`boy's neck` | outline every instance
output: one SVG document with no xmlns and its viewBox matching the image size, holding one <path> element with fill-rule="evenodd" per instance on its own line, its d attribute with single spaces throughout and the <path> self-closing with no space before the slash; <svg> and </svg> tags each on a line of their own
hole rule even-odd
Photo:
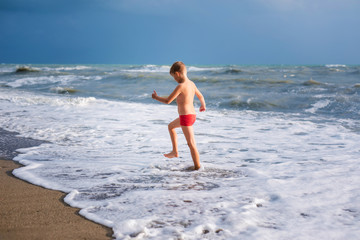
<svg viewBox="0 0 360 240">
<path fill-rule="evenodd" d="M 189 79 L 186 77 L 182 77 L 184 78 L 180 78 L 178 82 L 179 83 L 183 83 L 187 81 Z"/>
<path fill-rule="evenodd" d="M 189 80 L 185 71 L 185 73 L 176 72 L 170 75 L 174 76 L 173 77 L 179 84 L 182 83 L 187 82 L 185 81 Z"/>
<path fill-rule="evenodd" d="M 179 81 L 177 82 L 182 83 L 183 83 L 187 81 L 188 80 L 189 80 L 186 74 L 185 75 L 181 75 L 181 77 L 179 77 Z"/>
</svg>

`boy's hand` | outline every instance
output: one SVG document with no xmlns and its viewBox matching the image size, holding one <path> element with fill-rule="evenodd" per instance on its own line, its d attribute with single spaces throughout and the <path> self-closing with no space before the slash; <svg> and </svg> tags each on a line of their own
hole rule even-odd
<svg viewBox="0 0 360 240">
<path fill-rule="evenodd" d="M 200 112 L 204 112 L 206 109 L 206 107 L 205 106 L 201 106 L 200 108 Z"/>
<path fill-rule="evenodd" d="M 156 91 L 154 89 L 154 92 L 152 94 L 152 98 L 155 99 L 156 99 L 157 95 Z"/>
</svg>

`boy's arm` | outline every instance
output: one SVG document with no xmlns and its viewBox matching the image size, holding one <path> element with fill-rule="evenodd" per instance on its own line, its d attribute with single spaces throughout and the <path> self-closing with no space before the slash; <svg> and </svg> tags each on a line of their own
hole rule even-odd
<svg viewBox="0 0 360 240">
<path fill-rule="evenodd" d="M 200 108 L 200 112 L 202 112 L 206 110 L 206 105 L 205 100 L 201 92 L 196 88 L 195 91 L 196 96 L 197 96 L 200 101 L 201 105 Z"/>
<path fill-rule="evenodd" d="M 155 90 L 154 91 L 152 95 L 152 98 L 158 101 L 166 104 L 170 104 L 181 92 L 181 87 L 182 86 L 178 85 L 171 94 L 167 97 L 166 98 L 158 96 Z"/>
</svg>

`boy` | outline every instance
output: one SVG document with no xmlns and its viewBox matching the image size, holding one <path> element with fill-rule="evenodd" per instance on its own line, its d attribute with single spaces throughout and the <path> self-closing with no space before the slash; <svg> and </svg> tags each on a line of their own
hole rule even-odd
<svg viewBox="0 0 360 240">
<path fill-rule="evenodd" d="M 194 124 L 196 117 L 195 111 L 193 103 L 194 97 L 196 95 L 200 101 L 201 105 L 200 108 L 200 112 L 206 111 L 206 106 L 205 101 L 203 96 L 196 86 L 192 81 L 188 79 L 187 74 L 186 65 L 182 62 L 178 61 L 173 64 L 170 70 L 170 75 L 178 82 L 178 86 L 174 90 L 167 98 L 158 96 L 155 90 L 152 95 L 152 98 L 165 104 L 169 104 L 176 98 L 178 108 L 179 118 L 177 118 L 168 125 L 168 127 L 172 143 L 172 150 L 169 154 L 164 154 L 165 157 L 170 158 L 178 157 L 177 135 L 175 129 L 176 128 L 181 127 L 185 137 L 190 150 L 194 165 L 195 170 L 199 170 L 200 166 L 199 154 L 197 149 L 192 125 Z"/>
</svg>

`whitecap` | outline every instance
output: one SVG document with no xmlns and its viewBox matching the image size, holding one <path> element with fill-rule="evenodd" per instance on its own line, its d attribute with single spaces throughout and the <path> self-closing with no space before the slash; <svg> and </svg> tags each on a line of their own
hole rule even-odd
<svg viewBox="0 0 360 240">
<path fill-rule="evenodd" d="M 67 96 L 62 97 L 50 96 L 34 95 L 26 93 L 16 94 L 18 95 L 2 93 L 0 97 L 0 100 L 5 100 L 9 102 L 15 103 L 16 105 L 23 106 L 39 105 L 54 106 L 70 106 L 68 105 L 74 106 L 76 105 L 81 106 L 85 106 L 89 104 L 93 103 L 97 101 L 106 101 L 104 100 L 97 100 L 96 98 L 92 97 L 65 97 Z"/>
<path fill-rule="evenodd" d="M 50 91 L 61 94 L 73 94 L 79 92 L 79 90 L 73 88 L 63 87 L 53 87 L 55 88 L 51 88 Z"/>
<path fill-rule="evenodd" d="M 319 109 L 324 108 L 330 104 L 332 102 L 328 99 L 323 99 L 313 104 L 311 108 L 305 110 L 305 112 L 313 113 L 313 114 L 317 112 Z"/>
<path fill-rule="evenodd" d="M 340 67 L 345 68 L 348 66 L 341 64 L 326 64 L 328 65 L 324 65 L 328 68 L 339 68 Z"/>
<path fill-rule="evenodd" d="M 75 75 L 68 75 L 66 76 L 51 76 L 33 77 L 17 78 L 16 80 L 12 82 L 8 82 L 7 85 L 12 87 L 15 88 L 32 85 L 39 84 L 45 84 L 54 83 L 67 84 L 79 78 Z"/>
<path fill-rule="evenodd" d="M 80 70 L 84 70 L 91 69 L 94 67 L 88 66 L 81 66 L 83 65 L 75 66 L 59 66 L 55 65 L 54 67 L 41 67 L 40 69 L 44 71 L 67 71 Z"/>
<path fill-rule="evenodd" d="M 142 73 L 146 72 L 155 73 L 168 73 L 170 70 L 170 66 L 162 65 L 144 65 L 146 66 L 142 66 L 134 68 L 124 69 L 120 71 L 125 72 L 137 72 Z"/>
<path fill-rule="evenodd" d="M 192 72 L 207 71 L 216 71 L 224 69 L 220 67 L 200 67 L 190 66 L 186 69 L 188 69 L 188 72 Z"/>
</svg>

